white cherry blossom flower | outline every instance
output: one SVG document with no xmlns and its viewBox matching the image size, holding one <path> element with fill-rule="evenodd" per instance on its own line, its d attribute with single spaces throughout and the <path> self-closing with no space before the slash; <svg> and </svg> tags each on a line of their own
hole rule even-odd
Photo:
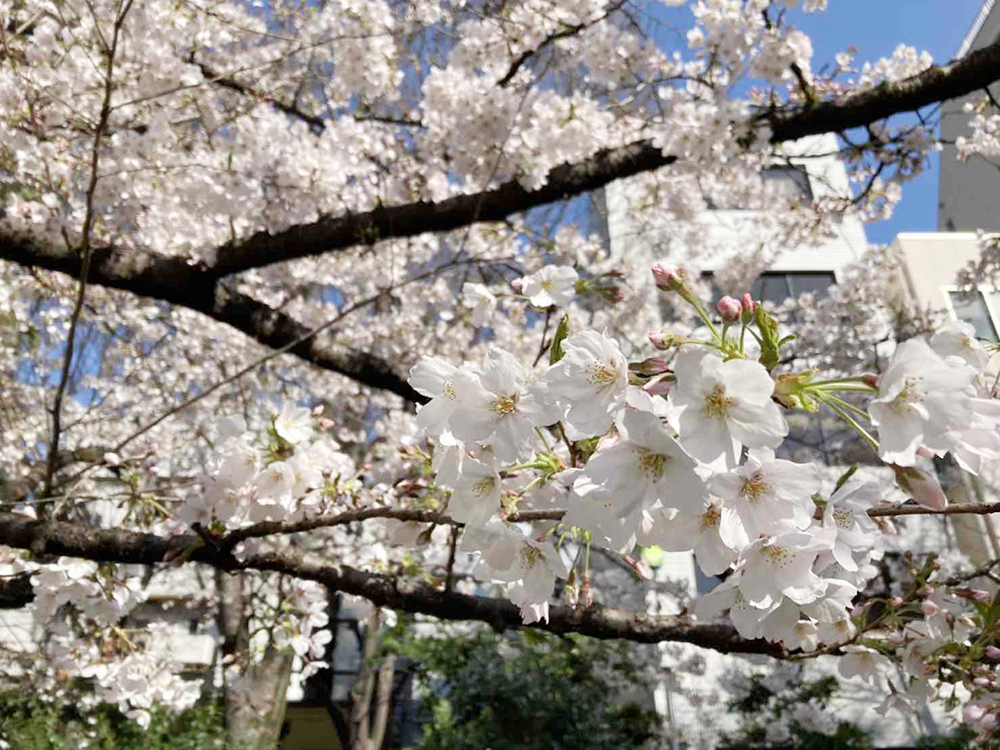
<svg viewBox="0 0 1000 750">
<path fill-rule="evenodd" d="M 674 368 L 678 383 L 670 391 L 669 398 L 674 405 L 685 407 L 679 418 L 682 443 L 692 456 L 708 463 L 724 455 L 729 466 L 736 466 L 743 445 L 753 448 L 772 448 L 777 446 L 788 433 L 788 426 L 778 407 L 771 399 L 775 384 L 766 369 L 757 362 L 735 359 L 724 361 L 717 355 L 704 349 L 688 346 L 681 349 L 676 358 Z"/>
<path fill-rule="evenodd" d="M 879 379 L 879 395 L 869 403 L 868 410 L 873 422 L 878 428 L 880 444 L 880 456 L 884 461 L 902 466 L 913 466 L 916 461 L 916 450 L 922 446 L 941 454 L 954 447 L 958 438 L 956 432 L 972 425 L 975 371 L 970 367 L 954 367 L 948 364 L 925 343 L 918 339 L 910 339 L 897 346 L 888 369 Z"/>
<path fill-rule="evenodd" d="M 874 685 L 877 679 L 881 677 L 892 665 L 889 659 L 872 648 L 859 645 L 848 645 L 843 647 L 844 655 L 838 660 L 838 671 L 844 677 L 849 679 L 855 677 Z"/>
<path fill-rule="evenodd" d="M 881 497 L 878 485 L 858 479 L 850 479 L 828 499 L 823 516 L 823 526 L 834 531 L 835 537 L 832 552 L 835 560 L 848 571 L 857 571 L 858 567 L 853 555 L 854 551 L 868 551 L 874 546 L 877 528 L 874 522 L 867 514 L 867 510 L 876 504 Z"/>
<path fill-rule="evenodd" d="M 460 476 L 448 504 L 449 515 L 455 520 L 473 527 L 484 525 L 500 508 L 502 482 L 499 474 L 493 468 L 470 457 L 466 457 L 463 462 Z"/>
<path fill-rule="evenodd" d="M 463 303 L 472 309 L 472 324 L 477 327 L 489 325 L 496 310 L 497 300 L 485 285 L 471 282 L 465 282 L 462 288 Z"/>
<path fill-rule="evenodd" d="M 446 429 L 450 418 L 457 406 L 454 378 L 459 369 L 446 361 L 436 357 L 425 356 L 410 370 L 408 382 L 417 392 L 432 399 L 427 403 L 418 407 L 417 424 L 430 435 L 436 437 Z"/>
<path fill-rule="evenodd" d="M 458 405 L 450 419 L 451 431 L 462 441 L 479 441 L 489 443 L 500 460 L 510 462 L 527 453 L 536 427 L 554 423 L 559 419 L 558 411 L 549 404 L 542 388 L 533 385 L 529 370 L 512 355 L 498 348 L 491 348 L 486 356 L 479 376 L 464 368 L 456 372 L 454 382 Z"/>
<path fill-rule="evenodd" d="M 606 336 L 592 331 L 581 331 L 566 338 L 563 343 L 564 357 L 550 368 L 546 376 L 549 395 L 564 414 L 564 425 L 572 430 L 571 439 L 579 439 L 604 434 L 611 426 L 616 416 L 624 407 L 628 383 L 628 365 L 616 342 Z"/>
<path fill-rule="evenodd" d="M 280 437 L 292 445 L 308 440 L 313 434 L 311 410 L 297 406 L 291 401 L 284 401 L 281 411 L 274 421 L 274 429 Z"/>
<path fill-rule="evenodd" d="M 724 503 L 718 498 L 710 497 L 703 500 L 704 507 L 702 512 L 692 517 L 664 509 L 655 509 L 652 513 L 654 521 L 648 533 L 640 534 L 639 541 L 643 545 L 655 544 L 667 551 L 682 551 L 693 550 L 699 567 L 708 576 L 717 575 L 728 569 L 736 562 L 739 552 L 750 544 L 747 535 L 733 540 L 733 546 L 727 546 L 719 532 Z"/>
<path fill-rule="evenodd" d="M 771 449 L 750 449 L 745 464 L 730 472 L 715 475 L 709 482 L 709 489 L 725 501 L 720 530 L 723 540 L 732 547 L 741 534 L 752 539 L 762 535 L 770 535 L 790 530 L 805 529 L 810 525 L 815 508 L 812 497 L 821 487 L 819 468 L 812 464 L 798 464 L 782 459 L 776 459 Z"/>
<path fill-rule="evenodd" d="M 528 298 L 532 305 L 539 308 L 546 308 L 552 306 L 563 306 L 569 303 L 575 295 L 575 288 L 579 275 L 571 266 L 548 265 L 543 267 L 538 271 L 521 279 L 521 293 Z"/>
<path fill-rule="evenodd" d="M 954 356 L 959 357 L 978 372 L 984 371 L 991 357 L 991 353 L 986 348 L 975 336 L 975 330 L 971 323 L 959 320 L 950 320 L 934 332 L 930 340 L 930 347 L 943 358 Z"/>
<path fill-rule="evenodd" d="M 767 617 L 779 607 L 780 600 L 772 600 L 765 606 L 753 606 L 743 594 L 740 586 L 744 570 L 741 566 L 721 584 L 710 592 L 700 597 L 695 603 L 695 615 L 699 621 L 712 621 L 727 610 L 734 626 L 743 638 L 754 639 L 763 637 L 764 633 L 762 624 Z"/>
<path fill-rule="evenodd" d="M 821 529 L 815 529 L 812 534 L 800 532 L 788 532 L 772 537 L 764 537 L 754 541 L 742 556 L 746 563 L 745 570 L 740 582 L 740 589 L 743 595 L 752 606 L 766 608 L 781 601 L 782 597 L 786 596 L 797 604 L 807 604 L 823 596 L 827 583 L 813 572 L 812 567 L 820 551 L 830 547 L 829 534 L 821 534 Z"/>
<path fill-rule="evenodd" d="M 608 448 L 599 449 L 586 464 L 586 475 L 601 489 L 599 494 L 613 499 L 616 515 L 621 518 L 650 507 L 659 500 L 666 507 L 676 508 L 691 516 L 703 511 L 702 501 L 706 494 L 704 482 L 696 472 L 697 463 L 689 455 L 657 417 L 644 412 L 628 412 L 624 418 L 629 437 Z"/>
</svg>

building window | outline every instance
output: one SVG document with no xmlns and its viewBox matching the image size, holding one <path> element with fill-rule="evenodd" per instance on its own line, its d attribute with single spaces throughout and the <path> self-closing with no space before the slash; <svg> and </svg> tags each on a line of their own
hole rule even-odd
<svg viewBox="0 0 1000 750">
<path fill-rule="evenodd" d="M 946 292 L 950 310 L 954 318 L 969 323 L 973 326 L 977 338 L 992 342 L 998 342 L 997 332 L 1000 321 L 1000 292 L 987 289 L 981 289 L 974 292 L 964 292 L 947 288 Z"/>
<path fill-rule="evenodd" d="M 813 201 L 813 194 L 808 175 L 804 168 L 792 165 L 770 166 L 761 172 L 765 192 L 768 196 L 788 198 L 799 198 L 802 205 L 811 206 Z"/>
<path fill-rule="evenodd" d="M 763 169 L 760 173 L 764 193 L 768 198 L 793 199 L 797 198 L 802 206 L 811 206 L 813 202 L 813 193 L 808 173 L 804 167 L 793 165 L 778 165 Z M 704 199 L 709 210 L 743 210 L 748 207 L 744 205 L 723 205 L 716 203 L 712 196 L 704 195 Z"/>
<path fill-rule="evenodd" d="M 807 292 L 820 296 L 824 295 L 828 289 L 837 282 L 833 271 L 808 271 L 776 272 L 772 271 L 763 273 L 756 279 L 749 290 L 753 299 L 777 305 L 789 298 L 795 298 Z M 704 272 L 703 277 L 712 284 L 713 302 L 725 294 L 714 282 L 712 272 Z"/>
</svg>

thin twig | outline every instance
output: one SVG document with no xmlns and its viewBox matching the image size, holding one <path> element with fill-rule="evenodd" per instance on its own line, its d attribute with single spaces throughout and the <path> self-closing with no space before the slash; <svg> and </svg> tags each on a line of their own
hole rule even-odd
<svg viewBox="0 0 1000 750">
<path fill-rule="evenodd" d="M 105 73 L 104 99 L 95 132 L 91 156 L 91 173 L 86 195 L 86 207 L 81 240 L 80 252 L 82 256 L 79 289 L 70 321 L 62 369 L 52 408 L 52 438 L 49 450 L 49 458 L 44 487 L 46 496 L 51 493 L 58 460 L 58 451 L 61 434 L 61 410 L 70 375 L 71 364 L 74 353 L 76 332 L 84 304 L 91 259 L 90 239 L 94 218 L 94 199 L 99 178 L 98 166 L 100 155 L 100 144 L 110 119 L 114 64 L 119 36 L 126 16 L 132 4 L 132 0 L 126 0 L 116 18 L 110 45 L 100 36 L 106 48 L 107 61 Z M 100 21 L 91 7 L 96 31 L 100 35 Z"/>
</svg>

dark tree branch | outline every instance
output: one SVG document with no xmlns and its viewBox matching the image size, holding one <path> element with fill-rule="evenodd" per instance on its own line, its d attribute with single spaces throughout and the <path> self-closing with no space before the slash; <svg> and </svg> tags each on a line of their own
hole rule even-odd
<svg viewBox="0 0 1000 750">
<path fill-rule="evenodd" d="M 387 575 L 366 573 L 294 548 L 253 554 L 240 561 L 219 546 L 207 544 L 198 536 L 191 534 L 169 538 L 115 529 L 97 529 L 79 524 L 25 520 L 9 514 L 0 514 L 0 544 L 48 555 L 62 555 L 102 562 L 152 565 L 169 561 L 199 562 L 230 572 L 245 570 L 273 571 L 324 584 L 332 592 L 342 592 L 366 598 L 376 605 L 452 620 L 483 621 L 498 629 L 524 628 L 518 608 L 505 599 L 473 596 L 438 590 L 420 581 Z M 583 609 L 553 604 L 548 622 L 527 626 L 556 633 L 576 633 L 604 639 L 621 638 L 644 643 L 667 641 L 683 642 L 728 653 L 757 653 L 780 657 L 787 655 L 781 647 L 764 641 L 742 639 L 729 624 L 698 623 L 688 616 L 657 616 L 598 606 Z M 0 583 L 0 595 L 7 606 L 29 603 L 34 596 L 19 577 L 16 583 Z"/>
<path fill-rule="evenodd" d="M 273 234 L 263 231 L 241 240 L 232 241 L 218 248 L 213 270 L 221 276 L 276 263 L 423 233 L 451 231 L 476 222 L 499 221 L 518 213 L 602 187 L 615 180 L 662 168 L 677 161 L 675 156 L 663 154 L 651 141 L 643 141 L 601 151 L 575 164 L 565 164 L 550 170 L 544 187 L 529 192 L 515 180 L 475 194 L 458 196 L 436 203 L 420 202 L 390 207 L 381 207 L 362 213 L 322 218 L 310 224 L 294 226 Z M 976 91 L 1000 78 L 1000 41 L 953 62 L 932 68 L 897 83 L 887 83 L 839 101 L 826 101 L 788 109 L 770 109 L 757 116 L 756 121 L 770 126 L 770 143 L 778 144 L 811 135 L 843 131 Z"/>
<path fill-rule="evenodd" d="M 536 48 L 525 50 L 512 62 L 507 72 L 496 84 L 501 87 L 505 87 L 509 84 L 520 69 L 529 59 L 556 41 L 573 36 L 603 21 L 625 4 L 626 0 L 618 0 L 609 6 L 605 13 L 591 21 L 568 26 L 547 36 Z"/>
<path fill-rule="evenodd" d="M 274 263 L 314 256 L 389 239 L 455 230 L 477 222 L 498 221 L 530 209 L 602 187 L 612 181 L 661 168 L 677 161 L 675 156 L 664 154 L 648 140 L 599 152 L 575 164 L 565 164 L 550 170 L 545 187 L 530 192 L 514 180 L 476 194 L 458 196 L 436 203 L 420 202 L 333 217 L 327 216 L 309 224 L 295 226 L 273 234 L 263 231 L 218 247 L 211 265 L 192 266 L 185 259 L 162 256 L 146 250 L 94 248 L 90 281 L 186 306 L 233 326 L 269 346 L 284 346 L 307 331 L 302 324 L 248 297 L 229 291 L 218 283 L 224 276 Z M 839 132 L 979 90 L 1000 79 L 1000 41 L 951 63 L 933 67 L 902 81 L 884 84 L 840 101 L 826 101 L 789 109 L 770 109 L 757 116 L 756 122 L 770 126 L 770 141 L 776 144 L 814 134 Z M 413 401 L 423 401 L 388 363 L 365 353 L 338 353 L 308 340 L 293 352 L 318 366 L 350 376 L 362 384 L 395 392 Z M 79 261 L 21 239 L 0 236 L 0 257 L 25 265 L 59 270 L 80 279 Z"/>
<path fill-rule="evenodd" d="M 89 282 L 184 306 L 235 328 L 269 347 L 281 348 L 307 336 L 311 329 L 293 318 L 225 285 L 218 276 L 203 265 L 193 265 L 183 258 L 165 256 L 141 249 L 123 249 L 102 247 L 91 250 Z M 389 363 L 365 352 L 345 352 L 311 337 L 293 347 L 290 352 L 318 366 L 347 376 L 369 387 L 388 390 L 418 404 L 427 400 L 415 392 Z M 46 250 L 26 240 L 0 236 L 0 257 L 23 265 L 63 272 L 75 278 L 81 275 L 81 261 L 75 253 Z"/>
</svg>

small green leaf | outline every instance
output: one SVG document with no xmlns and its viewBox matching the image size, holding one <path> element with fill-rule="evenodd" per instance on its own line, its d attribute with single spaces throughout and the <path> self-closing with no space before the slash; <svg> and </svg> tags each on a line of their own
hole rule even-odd
<svg viewBox="0 0 1000 750">
<path fill-rule="evenodd" d="M 562 343 L 569 334 L 569 318 L 568 314 L 564 314 L 558 326 L 553 339 L 550 351 L 550 364 L 554 364 L 561 360 L 564 355 L 562 347 Z"/>
</svg>

